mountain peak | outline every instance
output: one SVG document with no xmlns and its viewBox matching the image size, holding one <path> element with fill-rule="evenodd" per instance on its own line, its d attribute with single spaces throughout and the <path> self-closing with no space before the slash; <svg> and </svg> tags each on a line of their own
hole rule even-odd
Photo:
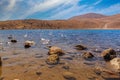
<svg viewBox="0 0 120 80">
<path fill-rule="evenodd" d="M 94 13 L 87 13 L 87 14 L 76 16 L 69 19 L 78 19 L 76 20 L 83 18 L 81 19 L 86 18 L 103 18 L 108 16 L 100 14 Z"/>
</svg>

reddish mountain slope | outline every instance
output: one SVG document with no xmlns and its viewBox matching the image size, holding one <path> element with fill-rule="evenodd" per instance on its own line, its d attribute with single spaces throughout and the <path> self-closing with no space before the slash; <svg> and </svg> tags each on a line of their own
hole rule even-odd
<svg viewBox="0 0 120 80">
<path fill-rule="evenodd" d="M 79 16 L 73 17 L 67 20 L 37 20 L 33 19 L 19 20 L 14 20 L 4 21 L 0 21 L 0 29 L 112 29 L 110 28 L 115 29 L 120 29 L 120 14 L 115 15 L 111 16 L 105 16 L 100 14 L 90 13 L 88 14 L 87 14 Z"/>
</svg>

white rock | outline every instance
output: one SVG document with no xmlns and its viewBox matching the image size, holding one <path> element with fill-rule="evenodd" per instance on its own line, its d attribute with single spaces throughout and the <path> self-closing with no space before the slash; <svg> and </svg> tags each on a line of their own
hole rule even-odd
<svg viewBox="0 0 120 80">
<path fill-rule="evenodd" d="M 35 45 L 35 43 L 36 42 L 32 41 L 27 40 L 26 42 L 25 40 L 25 44 L 28 44 L 32 46 L 33 45 Z"/>
</svg>

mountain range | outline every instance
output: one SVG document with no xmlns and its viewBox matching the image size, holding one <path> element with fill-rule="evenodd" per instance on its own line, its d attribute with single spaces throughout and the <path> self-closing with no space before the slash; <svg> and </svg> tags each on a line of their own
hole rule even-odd
<svg viewBox="0 0 120 80">
<path fill-rule="evenodd" d="M 14 20 L 0 21 L 0 29 L 3 29 L 1 30 L 6 29 L 120 29 L 120 14 L 112 15 L 113 16 L 108 16 L 100 14 L 94 13 L 89 13 L 85 14 L 72 17 L 66 20 L 44 20 L 30 19 L 18 20 Z"/>
</svg>

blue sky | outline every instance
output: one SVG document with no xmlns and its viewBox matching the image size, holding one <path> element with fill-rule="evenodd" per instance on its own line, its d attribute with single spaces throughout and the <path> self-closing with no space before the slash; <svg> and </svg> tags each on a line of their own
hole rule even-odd
<svg viewBox="0 0 120 80">
<path fill-rule="evenodd" d="M 98 13 L 108 15 L 120 14 L 120 0 L 0 0 L 0 20 L 11 20 L 20 19 L 43 19 L 50 20 L 63 19 L 67 19 L 74 16 L 83 14 L 88 13 Z"/>
</svg>

